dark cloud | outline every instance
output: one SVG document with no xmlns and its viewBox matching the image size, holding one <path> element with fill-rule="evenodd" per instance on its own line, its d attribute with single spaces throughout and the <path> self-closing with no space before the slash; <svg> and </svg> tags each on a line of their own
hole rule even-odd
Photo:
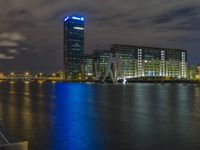
<svg viewBox="0 0 200 150">
<path fill-rule="evenodd" d="M 199 46 L 200 18 L 200 0 L 156 0 L 152 1 L 138 0 L 90 0 L 86 1 L 62 0 L 36 0 L 32 1 L 22 0 L 1 0 L 0 3 L 1 7 L 0 12 L 0 58 L 1 68 L 5 71 L 13 70 L 16 71 L 23 71 L 27 70 L 52 72 L 62 69 L 63 22 L 63 18 L 67 15 L 73 14 L 82 15 L 86 17 L 85 26 L 85 49 L 86 53 L 90 53 L 95 49 L 109 49 L 110 45 L 114 43 L 131 44 L 149 46 L 183 48 L 189 49 L 190 58 L 194 57 L 194 59 L 190 59 L 192 63 L 197 63 L 199 59 L 197 57 L 200 53 L 198 50 Z M 19 38 L 20 39 L 20 34 L 23 40 L 13 40 Z M 17 36 L 12 34 L 14 33 L 19 35 Z M 53 64 L 51 60 L 55 60 Z"/>
<path fill-rule="evenodd" d="M 191 31 L 200 30 L 200 20 L 199 22 L 200 16 L 200 12 L 199 8 L 200 8 L 198 5 L 193 5 L 191 6 L 187 6 L 183 8 L 179 8 L 177 9 L 168 11 L 168 12 L 158 16 L 153 20 L 153 23 L 161 29 L 170 30 L 174 29 L 176 30 Z"/>
<path fill-rule="evenodd" d="M 18 17 L 16 18 L 22 17 L 26 17 L 30 16 L 30 12 L 28 10 L 24 9 L 20 9 L 18 10 L 12 10 L 9 12 L 8 13 L 8 17 Z"/>
<path fill-rule="evenodd" d="M 188 19 L 188 18 L 197 16 L 199 14 L 196 11 L 200 8 L 196 6 L 186 6 L 185 8 L 181 8 L 173 10 L 171 10 L 168 12 L 162 15 L 160 15 L 157 17 L 156 18 L 154 21 L 154 22 L 159 24 L 168 23 L 176 20 L 177 19 Z"/>
<path fill-rule="evenodd" d="M 195 17 L 197 18 L 191 18 L 180 23 L 178 23 L 178 26 L 177 24 L 176 29 L 187 31 L 187 30 L 190 31 L 200 31 L 200 22 L 199 18 Z"/>
</svg>

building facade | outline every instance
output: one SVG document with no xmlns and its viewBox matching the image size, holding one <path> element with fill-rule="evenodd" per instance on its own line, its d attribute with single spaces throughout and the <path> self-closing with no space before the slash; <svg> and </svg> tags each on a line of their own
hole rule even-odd
<svg viewBox="0 0 200 150">
<path fill-rule="evenodd" d="M 94 62 L 93 55 L 85 54 L 82 58 L 82 78 L 85 79 L 93 79 L 94 77 Z"/>
<path fill-rule="evenodd" d="M 94 74 L 96 79 L 101 79 L 105 77 L 107 72 L 108 72 L 109 69 L 108 69 L 110 53 L 108 50 L 95 50 L 93 55 L 94 57 Z"/>
<path fill-rule="evenodd" d="M 113 78 L 117 79 L 128 78 L 156 78 L 160 77 L 169 78 L 173 78 L 178 79 L 187 77 L 187 50 L 177 49 L 158 48 L 137 46 L 115 44 L 111 46 L 111 51 L 102 50 L 104 51 L 94 51 L 95 74 L 97 79 L 101 77 L 102 78 L 112 73 Z"/>
<path fill-rule="evenodd" d="M 197 67 L 196 66 L 192 66 L 188 65 L 187 70 L 187 78 L 191 80 L 195 80 L 197 77 Z"/>
<path fill-rule="evenodd" d="M 121 66 L 125 66 L 120 68 L 122 69 L 118 71 L 126 72 L 128 72 L 122 75 L 127 78 L 128 77 L 136 78 L 141 77 L 159 77 L 180 78 L 186 78 L 187 76 L 187 50 L 177 49 L 158 48 L 148 47 L 137 46 L 123 45 L 116 44 L 111 46 L 111 52 L 114 53 L 119 53 L 120 57 L 119 61 L 121 62 Z"/>
<path fill-rule="evenodd" d="M 79 79 L 79 78 L 81 75 L 81 58 L 83 57 L 84 53 L 84 17 L 76 16 L 69 16 L 64 19 L 64 69 L 65 79 L 70 80 L 74 80 Z"/>
<path fill-rule="evenodd" d="M 119 45 L 114 45 L 112 46 L 111 47 L 111 53 L 113 54 L 115 62 L 115 78 L 134 78 L 136 73 L 136 66 L 135 62 L 136 54 L 135 50 L 131 47 L 122 47 Z"/>
<path fill-rule="evenodd" d="M 200 64 L 197 64 L 196 67 L 196 79 L 198 79 L 199 81 L 200 77 Z"/>
</svg>

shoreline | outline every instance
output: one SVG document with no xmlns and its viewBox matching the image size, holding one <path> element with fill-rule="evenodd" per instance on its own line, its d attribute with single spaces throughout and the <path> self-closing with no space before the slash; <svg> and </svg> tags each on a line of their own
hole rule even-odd
<svg viewBox="0 0 200 150">
<path fill-rule="evenodd" d="M 51 82 L 52 83 L 103 83 L 101 84 L 108 83 L 119 83 L 123 84 L 123 80 L 120 80 L 116 82 L 112 82 L 114 81 L 107 79 L 109 80 L 105 80 L 105 82 L 104 82 L 100 80 L 67 80 L 69 81 L 63 80 L 32 80 L 28 81 L 22 80 L 1 80 L 0 84 L 3 83 L 32 83 L 36 82 L 34 83 L 39 83 L 39 84 Z M 128 79 L 127 78 L 126 83 L 158 83 L 165 84 L 163 83 L 180 84 L 200 84 L 200 80 L 168 80 L 154 79 L 150 79 L 146 80 L 142 79 Z"/>
</svg>

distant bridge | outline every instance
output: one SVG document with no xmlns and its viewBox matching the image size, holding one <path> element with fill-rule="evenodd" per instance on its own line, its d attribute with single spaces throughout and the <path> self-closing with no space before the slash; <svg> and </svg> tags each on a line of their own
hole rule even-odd
<svg viewBox="0 0 200 150">
<path fill-rule="evenodd" d="M 20 81 L 35 81 L 40 82 L 49 81 L 53 81 L 58 82 L 63 80 L 61 78 L 53 77 L 41 77 L 27 76 L 16 76 L 12 77 L 8 76 L 6 77 L 0 77 L 0 81 L 7 81 L 11 82 Z"/>
</svg>

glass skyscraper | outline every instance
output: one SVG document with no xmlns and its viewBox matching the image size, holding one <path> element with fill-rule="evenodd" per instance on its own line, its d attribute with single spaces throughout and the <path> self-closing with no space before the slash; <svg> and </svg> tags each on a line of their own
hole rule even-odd
<svg viewBox="0 0 200 150">
<path fill-rule="evenodd" d="M 84 17 L 78 16 L 69 16 L 64 19 L 64 69 L 65 79 L 70 80 L 76 80 L 80 78 L 81 76 L 81 58 L 83 57 L 84 53 Z"/>
</svg>

